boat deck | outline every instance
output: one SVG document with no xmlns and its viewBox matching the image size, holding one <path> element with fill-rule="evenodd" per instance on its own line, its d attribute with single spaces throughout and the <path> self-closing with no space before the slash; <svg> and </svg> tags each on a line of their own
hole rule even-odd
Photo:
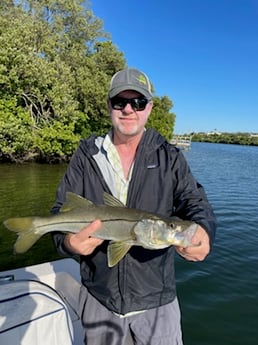
<svg viewBox="0 0 258 345">
<path fill-rule="evenodd" d="M 4 271 L 0 272 L 0 296 L 1 294 L 1 288 L 6 289 L 6 283 L 10 280 L 25 281 L 23 280 L 34 281 L 38 281 L 48 285 L 60 295 L 65 303 L 69 312 L 73 330 L 73 341 L 72 345 L 83 345 L 83 330 L 78 312 L 79 308 L 79 295 L 81 283 L 80 282 L 80 267 L 78 262 L 73 259 L 66 258 L 58 260 L 26 267 L 19 268 L 14 270 Z M 1 333 L 1 325 L 5 323 L 6 316 L 0 312 L 0 335 Z M 126 345 L 132 345 L 132 340 L 129 334 L 128 335 Z M 31 344 L 35 344 L 35 339 L 31 339 Z"/>
</svg>

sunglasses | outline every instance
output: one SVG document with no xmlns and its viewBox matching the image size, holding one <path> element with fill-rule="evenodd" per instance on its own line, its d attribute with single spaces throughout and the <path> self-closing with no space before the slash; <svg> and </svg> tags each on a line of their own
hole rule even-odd
<svg viewBox="0 0 258 345">
<path fill-rule="evenodd" d="M 123 97 L 116 96 L 112 98 L 110 98 L 110 102 L 113 109 L 118 110 L 123 110 L 128 103 L 130 104 L 134 111 L 143 111 L 146 107 L 149 101 L 147 98 L 143 97 L 137 97 L 128 99 Z"/>
</svg>

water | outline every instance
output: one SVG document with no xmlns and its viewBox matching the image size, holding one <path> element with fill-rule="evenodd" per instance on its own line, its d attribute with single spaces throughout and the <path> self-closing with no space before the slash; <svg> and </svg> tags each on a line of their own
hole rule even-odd
<svg viewBox="0 0 258 345">
<path fill-rule="evenodd" d="M 205 262 L 199 263 L 186 263 L 179 258 L 177 268 L 178 288 L 181 304 L 186 345 L 215 345 L 220 344 L 231 345 L 253 345 L 258 343 L 258 332 L 257 328 L 258 312 L 258 236 L 258 176 L 257 172 L 258 162 L 258 147 L 254 147 L 230 145 L 193 143 L 191 151 L 184 153 L 196 178 L 204 185 L 217 217 L 218 224 L 216 240 L 211 254 Z"/>
<path fill-rule="evenodd" d="M 16 238 L 16 234 L 12 233 L 4 228 L 2 224 L 3 220 L 12 217 L 39 215 L 48 215 L 49 211 L 55 200 L 55 192 L 58 184 L 66 168 L 66 165 L 49 165 L 27 164 L 22 165 L 4 164 L 0 164 L 0 271 L 47 261 L 58 258 L 49 234 L 38 241 L 32 249 L 23 255 L 13 255 L 13 245 Z"/>
<path fill-rule="evenodd" d="M 177 256 L 176 263 L 177 287 L 182 313 L 182 319 L 185 345 L 256 345 L 258 341 L 257 321 L 258 317 L 258 205 L 258 175 L 256 170 L 258 166 L 258 147 L 197 143 L 192 143 L 192 149 L 184 153 L 196 178 L 204 185 L 210 201 L 214 208 L 218 222 L 217 236 L 211 255 L 202 263 L 189 263 Z M 12 253 L 12 247 L 16 236 L 4 229 L 1 224 L 4 219 L 13 216 L 47 214 L 54 201 L 56 187 L 65 169 L 64 165 L 43 165 L 29 164 L 27 165 L 0 165 L 0 270 L 46 261 L 57 257 L 51 241 L 49 237 L 43 238 L 27 254 L 15 256 Z"/>
</svg>

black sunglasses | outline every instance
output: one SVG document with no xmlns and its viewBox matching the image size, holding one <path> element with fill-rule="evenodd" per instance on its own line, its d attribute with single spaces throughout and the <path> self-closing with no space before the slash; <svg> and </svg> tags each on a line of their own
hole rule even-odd
<svg viewBox="0 0 258 345">
<path fill-rule="evenodd" d="M 128 103 L 130 104 L 132 108 L 136 111 L 141 111 L 145 109 L 149 101 L 147 98 L 143 97 L 137 97 L 128 99 L 123 97 L 116 96 L 112 98 L 110 98 L 110 102 L 113 109 L 118 110 L 123 110 Z"/>
</svg>

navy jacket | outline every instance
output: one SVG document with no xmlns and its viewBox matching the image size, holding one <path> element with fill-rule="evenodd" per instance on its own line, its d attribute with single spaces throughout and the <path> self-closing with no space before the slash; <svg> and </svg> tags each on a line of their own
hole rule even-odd
<svg viewBox="0 0 258 345">
<path fill-rule="evenodd" d="M 215 233 L 215 218 L 202 186 L 195 180 L 183 155 L 177 148 L 170 144 L 158 133 L 152 129 L 147 129 L 144 134 L 137 150 L 134 168 L 128 191 L 127 203 L 128 207 L 136 208 L 166 216 L 177 216 L 183 219 L 190 219 L 201 225 L 208 233 L 212 244 Z M 80 262 L 82 283 L 87 287 L 89 292 L 110 310 L 123 314 L 133 311 L 148 309 L 160 306 L 173 301 L 176 295 L 174 268 L 174 250 L 173 246 L 159 250 L 149 250 L 134 245 L 128 253 L 118 264 L 111 268 L 108 267 L 106 253 L 108 240 L 101 245 L 90 255 L 80 257 Z M 87 139 L 82 141 L 71 159 L 67 170 L 58 188 L 56 202 L 51 212 L 57 212 L 65 200 L 65 193 L 70 190 L 96 203 L 103 204 L 103 191 L 111 193 L 95 161 L 92 157 L 98 150 L 95 144 L 95 135 Z M 64 235 L 56 232 L 53 237 L 58 250 L 62 255 L 69 255 L 63 244 Z"/>
</svg>

